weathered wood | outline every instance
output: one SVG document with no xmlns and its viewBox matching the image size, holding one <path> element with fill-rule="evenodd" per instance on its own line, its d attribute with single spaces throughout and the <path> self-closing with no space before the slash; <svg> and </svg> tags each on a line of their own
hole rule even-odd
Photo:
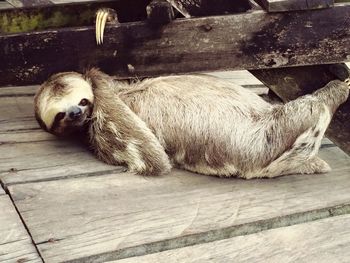
<svg viewBox="0 0 350 263">
<path fill-rule="evenodd" d="M 258 4 L 262 6 L 266 11 L 271 12 L 291 11 L 294 10 L 306 10 L 315 9 L 328 8 L 333 6 L 334 4 L 334 0 L 255 0 Z"/>
<path fill-rule="evenodd" d="M 5 0 L 15 7 L 28 7 L 39 6 L 43 6 L 52 5 L 53 3 L 52 1 L 48 0 Z"/>
<path fill-rule="evenodd" d="M 348 44 L 350 40 L 350 3 L 332 8 L 313 12 L 279 13 L 268 15 L 260 11 L 234 15 L 178 20 L 164 26 L 158 30 L 154 30 L 148 23 L 140 22 L 107 27 L 104 39 L 104 46 L 96 47 L 94 27 L 41 32 L 34 34 L 18 34 L 0 37 L 0 56 L 2 60 L 0 67 L 0 85 L 8 85 L 36 83 L 43 81 L 52 73 L 69 70 L 82 70 L 88 66 L 94 65 L 111 74 L 115 74 L 120 77 L 147 76 L 200 71 L 208 71 L 224 69 L 255 69 L 329 63 L 349 60 L 350 48 Z M 134 70 L 130 72 L 131 65 Z"/>
<path fill-rule="evenodd" d="M 333 214 L 350 212 L 350 207 L 342 204 L 350 204 L 350 157 L 334 147 L 321 149 L 321 157 L 330 162 L 334 169 L 332 173 L 321 175 L 299 175 L 282 177 L 271 180 L 245 180 L 233 179 L 227 180 L 175 170 L 169 175 L 161 177 L 143 177 L 127 173 L 106 175 L 54 181 L 10 185 L 8 188 L 45 261 L 50 262 L 104 262 L 120 258 L 149 253 L 251 233 L 271 228 L 279 227 L 331 216 Z M 32 155 L 37 151 L 33 150 Z"/>
<path fill-rule="evenodd" d="M 8 3 L 4 1 L 0 1 L 0 10 L 3 9 L 10 9 L 15 8 L 13 6 Z"/>
<path fill-rule="evenodd" d="M 329 65 L 317 65 L 319 66 L 301 67 L 283 69 L 257 70 L 251 71 L 251 73 L 277 94 L 281 98 L 285 101 L 292 100 L 302 95 L 310 93 L 322 87 L 337 77 L 329 71 Z M 346 152 L 350 155 L 350 100 L 349 100 L 340 107 L 334 116 L 332 121 L 325 135 Z"/>
<path fill-rule="evenodd" d="M 146 7 L 149 1 L 147 0 L 133 0 L 125 1 L 119 0 L 115 1 L 109 0 L 100 1 L 91 3 L 80 3 L 82 2 L 41 7 L 20 9 L 0 10 L 0 33 L 4 34 L 7 33 L 30 32 L 36 30 L 50 29 L 64 27 L 91 26 L 94 24 L 95 14 L 98 9 L 102 7 L 118 10 L 118 18 L 120 22 L 128 22 L 142 20 L 146 20 Z"/>
<path fill-rule="evenodd" d="M 184 17 L 189 18 L 192 16 L 200 16 L 215 15 L 219 15 L 231 13 L 244 12 L 250 9 L 251 7 L 249 0 L 237 0 L 233 1 L 229 0 L 214 0 L 216 1 L 210 0 L 166 0 L 170 2 Z"/>
<path fill-rule="evenodd" d="M 346 262 L 350 257 L 350 215 L 344 215 L 289 227 L 280 228 L 246 236 L 242 236 L 215 242 L 166 251 L 160 253 L 109 262 L 112 263 L 135 263 L 140 262 L 144 263 L 165 262 L 171 263 L 174 262 L 223 262 L 221 263 L 232 262 L 248 263 L 255 262 L 324 262 Z"/>
<path fill-rule="evenodd" d="M 151 24 L 156 25 L 162 25 L 166 24 L 170 22 L 174 19 L 174 12 L 171 4 L 165 0 L 153 0 L 146 8 L 148 20 Z"/>
<path fill-rule="evenodd" d="M 0 195 L 4 195 L 5 193 L 5 192 L 1 186 L 0 187 Z"/>
<path fill-rule="evenodd" d="M 39 86 L 20 86 L 16 87 L 0 87 L 0 97 L 17 97 L 28 96 L 33 97 L 38 87 Z"/>
<path fill-rule="evenodd" d="M 42 261 L 37 252 L 35 247 L 32 242 L 30 237 L 26 231 L 9 197 L 5 195 L 0 195 L 0 258 L 0 262 L 4 263 L 23 262 L 42 262 Z"/>
</svg>

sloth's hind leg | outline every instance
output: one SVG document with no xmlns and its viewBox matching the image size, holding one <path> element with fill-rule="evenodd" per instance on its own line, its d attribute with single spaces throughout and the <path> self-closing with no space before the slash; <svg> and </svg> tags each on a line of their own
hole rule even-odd
<svg viewBox="0 0 350 263">
<path fill-rule="evenodd" d="M 270 128 L 267 129 L 266 135 L 270 141 L 265 151 L 274 153 L 275 158 L 265 167 L 255 173 L 249 172 L 244 178 L 269 177 L 274 177 L 287 174 L 298 173 L 320 173 L 329 170 L 329 166 L 315 158 L 321 144 L 321 141 L 335 111 L 340 105 L 346 101 L 349 95 L 349 87 L 344 83 L 338 80 L 329 82 L 326 86 L 310 95 L 308 95 L 287 103 L 285 105 L 276 107 L 270 118 Z"/>
<path fill-rule="evenodd" d="M 326 173 L 331 171 L 331 167 L 329 166 L 327 162 L 316 156 L 317 157 L 312 158 L 304 163 L 305 164 L 301 165 L 293 170 L 293 169 L 288 171 L 284 174 L 312 174 L 316 173 L 317 174 L 321 174 Z"/>
</svg>

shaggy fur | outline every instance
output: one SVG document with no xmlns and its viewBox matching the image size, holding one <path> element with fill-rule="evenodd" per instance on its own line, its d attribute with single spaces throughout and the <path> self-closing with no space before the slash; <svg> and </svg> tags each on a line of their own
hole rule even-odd
<svg viewBox="0 0 350 263">
<path fill-rule="evenodd" d="M 126 164 L 130 170 L 142 174 L 151 174 L 156 175 L 168 172 L 174 166 L 198 173 L 225 177 L 234 176 L 245 178 L 275 177 L 281 175 L 299 173 L 323 173 L 330 170 L 328 164 L 316 156 L 320 146 L 322 138 L 335 110 L 349 97 L 349 85 L 337 80 L 333 81 L 311 95 L 304 96 L 283 105 L 271 105 L 257 95 L 246 89 L 211 76 L 199 75 L 192 75 L 161 77 L 132 83 L 117 81 L 96 69 L 91 69 L 83 75 L 71 72 L 55 75 L 43 84 L 35 98 L 35 110 L 38 121 L 43 128 L 57 135 L 67 134 L 70 128 L 86 127 L 80 130 L 88 135 L 90 145 L 100 159 L 111 164 Z M 90 103 L 78 125 L 63 118 L 52 130 L 51 126 L 54 121 L 54 112 L 66 112 L 71 105 L 77 105 L 82 98 L 89 99 Z"/>
</svg>

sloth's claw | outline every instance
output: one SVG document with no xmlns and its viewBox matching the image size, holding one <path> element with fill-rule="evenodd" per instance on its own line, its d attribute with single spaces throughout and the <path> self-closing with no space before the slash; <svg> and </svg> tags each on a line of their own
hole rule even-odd
<svg viewBox="0 0 350 263">
<path fill-rule="evenodd" d="M 103 44 L 103 41 L 105 26 L 107 22 L 111 22 L 118 23 L 118 21 L 116 13 L 113 9 L 105 8 L 101 8 L 103 9 L 99 9 L 96 14 L 96 25 L 95 23 L 96 29 L 96 39 L 97 45 Z"/>
</svg>

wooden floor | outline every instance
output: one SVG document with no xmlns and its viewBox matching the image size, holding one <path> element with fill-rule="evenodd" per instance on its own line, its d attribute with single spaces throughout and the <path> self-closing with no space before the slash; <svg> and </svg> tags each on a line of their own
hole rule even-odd
<svg viewBox="0 0 350 263">
<path fill-rule="evenodd" d="M 266 180 L 222 179 L 175 170 L 171 174 L 160 177 L 144 177 L 122 172 L 122 168 L 107 165 L 98 161 L 83 147 L 73 142 L 62 141 L 40 130 L 33 116 L 33 95 L 37 87 L 0 88 L 0 179 L 2 186 L 0 190 L 0 262 L 116 262 L 315 262 L 350 262 L 350 158 L 326 139 L 319 154 L 333 166 L 332 173 L 321 175 L 295 175 Z M 244 72 L 219 74 L 218 75 L 243 85 L 259 87 L 259 83 Z"/>
</svg>

